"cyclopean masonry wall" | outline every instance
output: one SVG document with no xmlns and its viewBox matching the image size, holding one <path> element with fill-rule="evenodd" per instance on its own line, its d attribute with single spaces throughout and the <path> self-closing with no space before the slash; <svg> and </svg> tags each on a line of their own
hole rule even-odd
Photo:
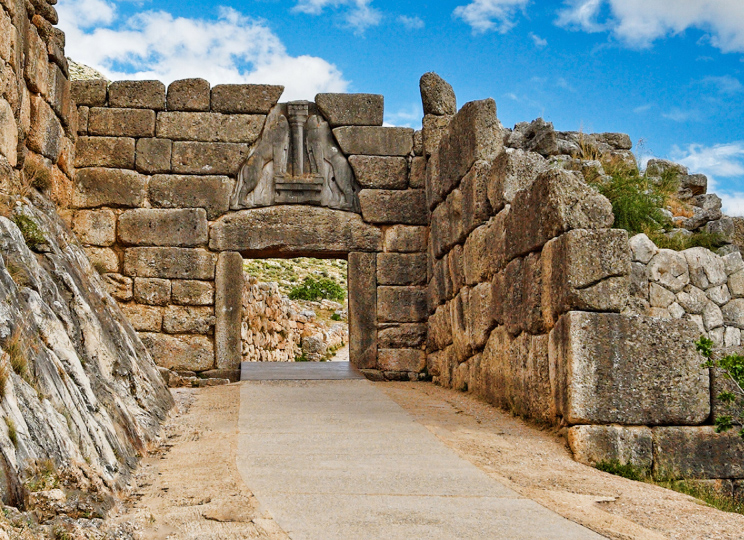
<svg viewBox="0 0 744 540">
<path fill-rule="evenodd" d="M 71 224 L 159 366 L 200 372 L 208 376 L 237 377 L 241 355 L 242 258 L 307 256 L 349 258 L 351 359 L 372 376 L 415 378 L 425 365 L 425 249 L 428 219 L 423 188 L 423 173 L 411 129 L 382 127 L 383 103 L 382 96 L 322 94 L 313 102 L 278 103 L 282 87 L 253 85 L 224 85 L 211 88 L 205 80 L 174 81 L 168 88 L 156 81 L 75 81 L 73 91 L 80 118 Z"/>
</svg>

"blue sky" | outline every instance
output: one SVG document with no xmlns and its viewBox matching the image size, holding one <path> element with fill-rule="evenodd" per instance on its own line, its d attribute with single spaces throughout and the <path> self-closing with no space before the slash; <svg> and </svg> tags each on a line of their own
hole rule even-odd
<svg viewBox="0 0 744 540">
<path fill-rule="evenodd" d="M 453 85 L 460 105 L 474 99 L 494 97 L 500 119 L 506 127 L 541 116 L 561 130 L 629 132 L 638 155 L 669 158 L 687 164 L 693 172 L 706 172 L 729 214 L 744 215 L 744 0 L 455 0 L 450 2 L 365 0 L 59 0 L 60 26 L 67 34 L 67 55 L 101 70 L 111 79 L 156 78 L 167 82 L 180 78 L 203 77 L 215 84 L 223 82 L 277 83 L 286 85 L 284 99 L 310 99 L 320 91 L 372 92 L 385 95 L 387 123 L 419 127 L 422 114 L 417 80 L 425 71 L 436 71 Z"/>
</svg>

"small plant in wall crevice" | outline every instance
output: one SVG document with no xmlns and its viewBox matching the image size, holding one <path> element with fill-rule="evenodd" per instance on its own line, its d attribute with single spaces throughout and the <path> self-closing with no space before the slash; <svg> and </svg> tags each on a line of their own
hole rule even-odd
<svg viewBox="0 0 744 540">
<path fill-rule="evenodd" d="M 722 373 L 723 377 L 731 382 L 728 389 L 719 393 L 717 398 L 730 409 L 738 408 L 742 411 L 737 413 L 718 415 L 713 419 L 717 434 L 728 431 L 735 427 L 739 427 L 739 435 L 744 439 L 744 356 L 737 354 L 730 354 L 720 358 L 715 357 L 713 349 L 713 341 L 702 335 L 695 343 L 697 349 L 705 359 L 702 367 L 715 369 Z"/>
</svg>

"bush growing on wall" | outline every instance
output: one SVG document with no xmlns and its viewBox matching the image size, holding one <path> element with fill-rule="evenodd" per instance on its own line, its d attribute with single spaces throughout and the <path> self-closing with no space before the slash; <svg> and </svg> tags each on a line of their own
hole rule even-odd
<svg viewBox="0 0 744 540">
<path fill-rule="evenodd" d="M 719 359 L 715 358 L 713 352 L 713 341 L 703 335 L 695 344 L 697 349 L 705 359 L 702 367 L 718 369 L 726 379 L 733 381 L 729 389 L 718 394 L 717 398 L 731 409 L 741 408 L 744 404 L 744 357 L 737 354 L 731 354 Z M 721 415 L 714 418 L 714 422 L 717 432 L 725 432 L 736 426 L 744 425 L 744 413 L 739 413 L 735 418 L 733 414 Z M 744 439 L 744 426 L 738 431 L 740 436 Z"/>
</svg>

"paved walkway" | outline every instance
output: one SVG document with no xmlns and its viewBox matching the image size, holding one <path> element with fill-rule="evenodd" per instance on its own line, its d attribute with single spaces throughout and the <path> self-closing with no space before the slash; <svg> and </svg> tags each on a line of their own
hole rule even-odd
<svg viewBox="0 0 744 540">
<path fill-rule="evenodd" d="M 422 539 L 473 540 L 509 539 L 594 540 L 604 538 L 565 519 L 502 485 L 449 449 L 424 427 L 413 420 L 403 409 L 366 380 L 331 380 L 285 381 L 247 381 L 242 383 L 239 427 L 238 468 L 245 483 L 293 540 L 418 540 Z"/>
</svg>

